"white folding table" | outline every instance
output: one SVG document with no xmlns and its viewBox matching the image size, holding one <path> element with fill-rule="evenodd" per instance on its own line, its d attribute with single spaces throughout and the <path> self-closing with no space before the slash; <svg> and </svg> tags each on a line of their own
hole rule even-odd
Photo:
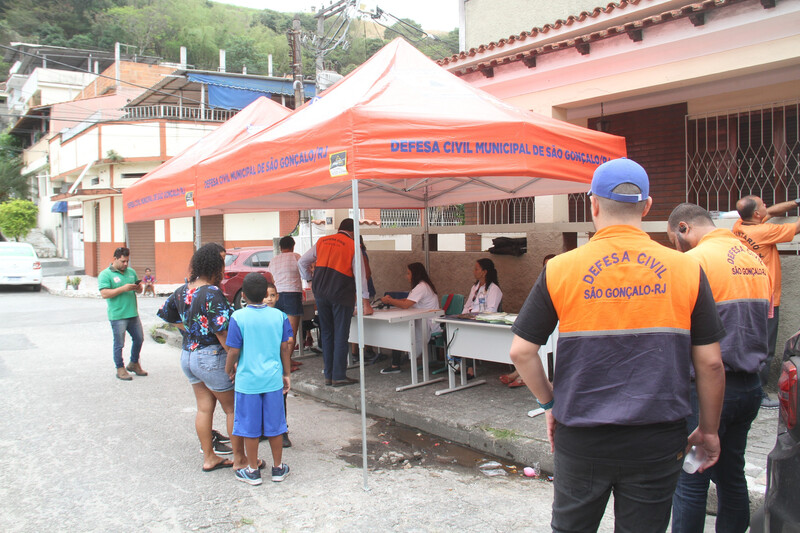
<svg viewBox="0 0 800 533">
<path fill-rule="evenodd" d="M 446 378 L 440 378 L 430 379 L 429 360 L 427 345 L 429 334 L 427 319 L 438 317 L 445 313 L 441 310 L 406 309 L 391 308 L 387 309 L 375 309 L 373 314 L 364 316 L 364 344 L 378 347 L 409 352 L 411 369 L 411 384 L 397 387 L 397 392 L 442 381 Z M 349 341 L 358 343 L 357 323 L 355 315 L 351 322 Z M 423 381 L 418 381 L 417 358 L 421 352 Z M 417 330 L 421 331 L 422 346 L 417 346 Z"/>
<path fill-rule="evenodd" d="M 443 326 L 446 333 L 446 356 L 448 364 L 448 388 L 435 391 L 436 396 L 484 384 L 487 380 L 481 379 L 475 379 L 468 381 L 465 364 L 460 364 L 460 384 L 456 385 L 456 374 L 451 363 L 452 356 L 494 362 L 512 364 L 510 357 L 510 349 L 513 337 L 510 324 L 487 322 L 474 319 L 461 319 L 450 317 L 440 317 L 433 320 Z M 548 345 L 540 346 L 539 355 L 546 373 L 548 368 L 547 361 Z"/>
</svg>

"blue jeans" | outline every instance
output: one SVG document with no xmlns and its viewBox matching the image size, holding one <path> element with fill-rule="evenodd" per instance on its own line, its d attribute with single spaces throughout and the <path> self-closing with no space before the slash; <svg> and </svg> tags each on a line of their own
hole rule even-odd
<svg viewBox="0 0 800 533">
<path fill-rule="evenodd" d="M 315 295 L 315 299 L 320 323 L 321 348 L 323 352 L 324 372 L 325 379 L 340 380 L 346 379 L 347 357 L 349 350 L 348 340 L 350 327 L 354 306 L 341 305 Z"/>
<path fill-rule="evenodd" d="M 124 363 L 122 355 L 124 344 L 126 330 L 131 337 L 132 344 L 131 346 L 130 363 L 136 363 L 138 362 L 144 338 L 142 325 L 138 316 L 130 318 L 110 321 L 113 337 L 113 358 L 116 368 L 120 368 L 124 367 Z"/>
<path fill-rule="evenodd" d="M 672 531 L 676 533 L 689 532 L 703 532 L 709 481 L 715 481 L 718 500 L 716 526 L 717 532 L 743 532 L 747 530 L 750 520 L 748 490 L 744 472 L 745 460 L 744 456 L 749 429 L 759 410 L 761 399 L 761 387 L 758 374 L 727 372 L 726 385 L 719 430 L 721 453 L 717 463 L 702 473 L 688 474 L 682 471 L 673 500 Z M 694 387 L 691 394 L 692 415 L 686 420 L 690 433 L 698 426 L 698 396 Z"/>
<path fill-rule="evenodd" d="M 551 526 L 553 532 L 570 532 L 597 531 L 613 489 L 614 497 L 615 533 L 664 532 L 669 524 L 671 500 L 682 464 L 680 460 L 668 460 L 655 463 L 620 465 L 616 466 L 599 463 L 590 459 L 577 458 L 563 453 L 556 447 L 554 458 L 554 496 Z"/>
</svg>

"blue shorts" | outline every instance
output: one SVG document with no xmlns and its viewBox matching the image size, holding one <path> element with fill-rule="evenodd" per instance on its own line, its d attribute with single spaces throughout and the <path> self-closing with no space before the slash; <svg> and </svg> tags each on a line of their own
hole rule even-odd
<svg viewBox="0 0 800 533">
<path fill-rule="evenodd" d="M 216 392 L 225 392 L 233 389 L 234 385 L 225 371 L 225 367 L 227 356 L 225 349 L 220 345 L 212 345 L 210 346 L 202 346 L 188 354 L 188 365 L 184 365 L 183 352 L 182 355 L 182 368 L 187 377 L 192 384 L 203 382 L 209 390 Z"/>
<path fill-rule="evenodd" d="M 302 292 L 283 292 L 279 294 L 279 298 L 276 304 L 276 308 L 282 311 L 289 316 L 300 316 L 304 314 L 303 311 Z"/>
<path fill-rule="evenodd" d="M 236 392 L 235 397 L 234 422 L 233 435 L 248 438 L 257 438 L 261 436 L 275 437 L 287 432 L 287 427 L 284 408 L 283 389 L 271 392 L 258 394 L 247 394 Z"/>
</svg>

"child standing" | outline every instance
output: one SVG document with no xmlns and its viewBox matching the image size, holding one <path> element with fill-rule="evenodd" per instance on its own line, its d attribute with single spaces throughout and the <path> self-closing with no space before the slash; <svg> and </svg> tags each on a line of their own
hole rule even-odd
<svg viewBox="0 0 800 533">
<path fill-rule="evenodd" d="M 271 283 L 267 283 L 267 294 L 264 303 L 269 307 L 274 308 L 278 308 L 277 304 L 280 299 L 280 294 L 277 290 L 277 286 Z M 287 401 L 288 389 L 283 391 L 284 414 L 287 420 L 287 430 L 282 436 L 282 447 L 287 448 L 292 446 L 288 433 L 288 422 Z M 290 347 L 290 354 L 293 353 L 293 348 L 295 344 L 294 332 L 295 332 L 294 326 L 292 326 L 292 336 L 289 341 Z M 290 371 L 293 372 L 297 369 L 297 363 L 290 359 L 291 365 Z M 287 315 L 290 325 L 292 322 L 292 318 Z"/>
<path fill-rule="evenodd" d="M 289 467 L 282 462 L 282 435 L 287 430 L 282 395 L 290 389 L 290 339 L 292 335 L 291 325 L 284 313 L 264 303 L 270 285 L 260 273 L 250 273 L 245 278 L 241 288 L 248 306 L 234 312 L 229 322 L 227 342 L 228 348 L 226 371 L 235 382 L 235 409 L 233 439 L 243 439 L 247 465 L 235 471 L 236 479 L 256 486 L 262 483 L 259 467 L 258 449 L 259 437 L 263 435 L 268 438 L 273 458 L 272 481 L 283 481 L 289 473 Z M 234 448 L 241 444 L 234 441 Z"/>
</svg>

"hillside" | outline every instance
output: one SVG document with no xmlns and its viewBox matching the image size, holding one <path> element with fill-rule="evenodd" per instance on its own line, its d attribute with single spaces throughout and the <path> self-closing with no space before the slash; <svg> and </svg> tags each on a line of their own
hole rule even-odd
<svg viewBox="0 0 800 533">
<path fill-rule="evenodd" d="M 129 52 L 160 57 L 167 61 L 178 62 L 181 45 L 187 48 L 188 62 L 196 68 L 217 70 L 220 49 L 226 49 L 227 71 L 241 71 L 244 66 L 250 74 L 266 74 L 269 54 L 273 56 L 273 74 L 282 75 L 290 72 L 289 46 L 285 35 L 294 15 L 267 10 L 258 10 L 201 0 L 0 0 L 0 44 L 17 41 L 89 49 L 113 50 L 116 40 L 130 46 Z M 341 45 L 326 55 L 326 68 L 347 74 L 398 34 L 403 35 L 430 57 L 439 58 L 457 52 L 457 30 L 435 40 L 423 38 L 400 21 L 388 29 L 372 21 L 355 20 L 350 24 L 345 47 Z M 314 71 L 313 53 L 303 48 L 303 70 L 305 75 L 312 76 Z M 300 14 L 302 29 L 310 35 L 316 30 L 316 21 L 311 14 Z M 8 69 L 9 65 L 0 64 L 0 68 Z"/>
</svg>

